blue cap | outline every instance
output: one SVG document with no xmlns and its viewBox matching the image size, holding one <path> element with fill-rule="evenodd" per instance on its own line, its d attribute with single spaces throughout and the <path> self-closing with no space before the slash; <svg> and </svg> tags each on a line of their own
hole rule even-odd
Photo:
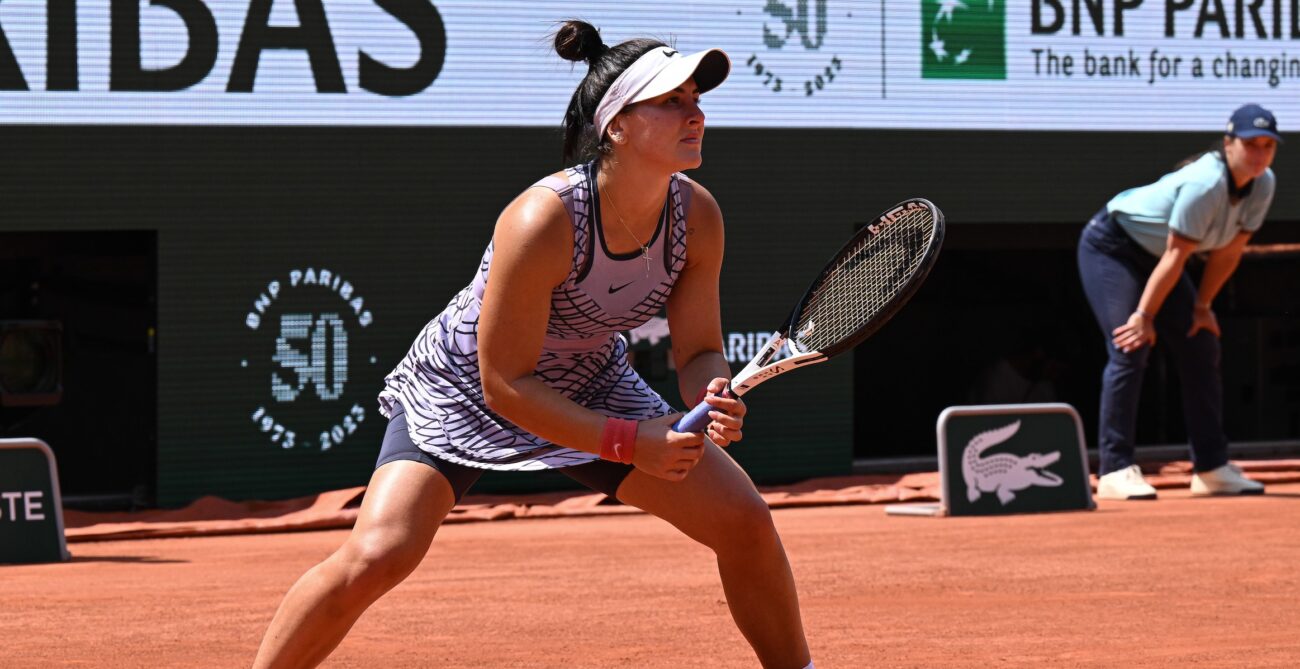
<svg viewBox="0 0 1300 669">
<path fill-rule="evenodd" d="M 1276 119 L 1271 112 L 1257 104 L 1246 104 L 1237 109 L 1230 118 L 1225 134 L 1229 136 L 1245 139 L 1263 136 L 1270 137 L 1279 142 L 1284 141 L 1278 133 Z"/>
</svg>

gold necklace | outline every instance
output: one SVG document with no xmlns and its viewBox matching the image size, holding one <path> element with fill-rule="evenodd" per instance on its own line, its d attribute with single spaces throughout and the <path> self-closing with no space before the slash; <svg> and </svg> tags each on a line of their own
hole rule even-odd
<svg viewBox="0 0 1300 669">
<path fill-rule="evenodd" d="M 648 252 L 648 246 L 642 243 L 636 235 L 630 230 L 613 200 L 608 196 L 608 192 L 603 190 L 603 187 L 598 186 L 609 203 L 614 210 L 621 224 L 638 245 L 641 247 L 642 253 L 646 263 L 646 276 L 648 277 L 650 273 L 650 264 L 652 259 Z"/>
</svg>

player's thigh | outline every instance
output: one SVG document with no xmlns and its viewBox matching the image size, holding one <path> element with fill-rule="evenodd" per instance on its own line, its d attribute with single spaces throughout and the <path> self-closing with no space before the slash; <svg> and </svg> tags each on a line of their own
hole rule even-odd
<svg viewBox="0 0 1300 669">
<path fill-rule="evenodd" d="M 446 478 L 434 468 L 424 463 L 410 460 L 397 460 L 381 466 L 373 473 L 351 535 L 343 550 L 344 558 L 363 567 L 388 564 L 398 572 L 405 572 L 417 565 L 426 552 L 439 526 L 454 505 L 454 493 Z"/>
<path fill-rule="evenodd" d="M 746 473 L 723 449 L 706 442 L 704 455 L 696 466 L 682 481 L 670 482 L 637 470 L 628 475 L 618 490 L 618 497 L 623 503 L 638 507 L 667 521 L 692 538 L 716 550 L 748 543 L 769 541 L 775 535 L 769 508 Z"/>
</svg>

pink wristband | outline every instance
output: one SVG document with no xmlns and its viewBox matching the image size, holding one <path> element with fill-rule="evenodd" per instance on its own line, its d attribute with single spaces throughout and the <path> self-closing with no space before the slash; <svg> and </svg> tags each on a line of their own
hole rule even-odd
<svg viewBox="0 0 1300 669">
<path fill-rule="evenodd" d="M 606 422 L 601 435 L 600 452 L 600 458 L 607 460 L 632 465 L 637 431 L 637 421 L 610 417 Z"/>
<path fill-rule="evenodd" d="M 634 420 L 626 420 L 624 424 L 624 430 L 625 448 L 617 453 L 622 457 L 622 463 L 629 465 L 633 465 L 639 422 Z"/>
</svg>

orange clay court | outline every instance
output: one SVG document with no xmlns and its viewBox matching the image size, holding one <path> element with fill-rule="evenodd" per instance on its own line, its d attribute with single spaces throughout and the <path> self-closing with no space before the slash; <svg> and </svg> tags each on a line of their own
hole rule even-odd
<svg viewBox="0 0 1300 669">
<path fill-rule="evenodd" d="M 808 635 L 818 667 L 1300 667 L 1299 482 L 1292 476 L 1272 479 L 1266 497 L 1190 498 L 1185 486 L 1162 489 L 1157 502 L 1101 502 L 1095 512 L 942 519 L 886 516 L 882 505 L 857 504 L 776 508 L 775 517 L 797 577 Z M 325 667 L 566 668 L 756 667 L 758 663 L 730 620 L 711 555 L 658 519 L 640 514 L 613 513 L 604 515 L 446 524 L 420 569 L 364 615 Z M 70 563 L 0 567 L 0 667 L 247 667 L 279 600 L 296 578 L 344 542 L 346 528 L 321 531 L 77 542 Z"/>
</svg>

